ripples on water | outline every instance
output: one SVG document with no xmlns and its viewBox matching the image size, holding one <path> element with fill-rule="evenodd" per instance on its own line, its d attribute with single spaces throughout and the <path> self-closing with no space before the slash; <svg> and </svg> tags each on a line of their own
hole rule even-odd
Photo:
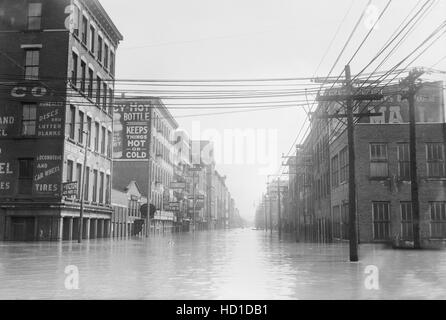
<svg viewBox="0 0 446 320">
<path fill-rule="evenodd" d="M 348 246 L 344 244 L 308 244 L 296 243 L 289 239 L 278 240 L 276 235 L 271 236 L 262 230 L 239 229 L 235 230 L 177 234 L 148 238 L 137 238 L 126 240 L 113 240 L 107 239 L 86 241 L 80 245 L 76 242 L 50 243 L 0 243 L 0 299 L 227 299 L 377 299 L 446 298 L 446 251 L 397 251 L 373 245 L 360 245 L 360 263 L 348 263 Z M 64 270 L 67 265 L 77 265 L 80 275 L 79 290 L 68 290 L 64 288 L 65 275 Z M 366 265 L 375 264 L 379 269 L 380 290 L 367 290 L 364 285 Z"/>
</svg>

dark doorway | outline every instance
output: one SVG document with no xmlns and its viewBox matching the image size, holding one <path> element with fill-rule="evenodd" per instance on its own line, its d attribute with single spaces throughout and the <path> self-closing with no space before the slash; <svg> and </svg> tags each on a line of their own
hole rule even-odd
<svg viewBox="0 0 446 320">
<path fill-rule="evenodd" d="M 12 217 L 11 220 L 12 231 L 11 234 L 11 240 L 16 241 L 31 241 L 35 240 L 35 217 Z"/>
</svg>

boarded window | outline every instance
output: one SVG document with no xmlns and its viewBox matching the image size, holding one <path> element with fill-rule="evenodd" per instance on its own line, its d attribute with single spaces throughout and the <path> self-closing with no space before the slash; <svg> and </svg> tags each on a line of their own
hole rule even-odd
<svg viewBox="0 0 446 320">
<path fill-rule="evenodd" d="M 431 202 L 430 204 L 431 220 L 431 237 L 436 238 L 446 238 L 446 202 Z"/>
<path fill-rule="evenodd" d="M 370 144 L 370 177 L 388 177 L 388 161 L 387 148 L 387 144 Z"/>
<path fill-rule="evenodd" d="M 404 180 L 406 181 L 410 180 L 410 167 L 409 144 L 405 143 L 397 144 L 398 171 L 398 177 L 400 180 Z"/>
<path fill-rule="evenodd" d="M 407 240 L 412 240 L 413 238 L 413 226 L 412 207 L 412 203 L 410 202 L 401 202 L 400 206 L 401 212 L 401 235 L 402 239 Z"/>
<path fill-rule="evenodd" d="M 427 169 L 428 177 L 445 177 L 445 170 L 444 151 L 444 147 L 443 143 L 427 143 L 426 146 Z"/>
<path fill-rule="evenodd" d="M 374 240 L 388 240 L 390 237 L 390 203 L 386 202 L 373 202 L 373 222 Z"/>
</svg>

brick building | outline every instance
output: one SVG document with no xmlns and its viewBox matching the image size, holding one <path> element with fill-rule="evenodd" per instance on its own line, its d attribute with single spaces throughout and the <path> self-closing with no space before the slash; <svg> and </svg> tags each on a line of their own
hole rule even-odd
<svg viewBox="0 0 446 320">
<path fill-rule="evenodd" d="M 410 186 L 408 103 L 399 96 L 401 89 L 392 85 L 384 94 L 384 100 L 357 105 L 356 112 L 367 110 L 381 112 L 380 116 L 362 117 L 356 125 L 354 138 L 356 179 L 358 233 L 360 242 L 389 242 L 396 238 L 409 240 L 413 237 Z M 348 154 L 345 124 L 336 119 L 319 119 L 314 117 L 311 130 L 304 144 L 296 153 L 297 165 L 293 163 L 298 174 L 290 174 L 290 181 L 293 186 L 293 197 L 300 239 L 319 241 L 348 240 Z M 424 243 L 446 238 L 446 184 L 445 151 L 446 131 L 442 83 L 425 83 L 416 95 L 417 165 L 418 170 L 421 237 Z M 316 113 L 327 109 L 329 113 L 339 112 L 342 107 L 336 103 L 319 105 Z"/>
<path fill-rule="evenodd" d="M 163 231 L 168 229 L 173 231 L 176 220 L 176 214 L 169 209 L 169 203 L 175 200 L 173 192 L 170 188 L 170 183 L 174 180 L 175 160 L 174 134 L 179 125 L 160 99 L 152 97 L 135 97 L 129 98 L 121 97 L 115 99 L 113 157 L 113 187 L 118 189 L 132 181 L 137 183 L 142 194 L 147 196 L 149 183 L 151 188 L 151 203 L 156 206 L 157 211 L 151 222 L 153 230 Z M 148 180 L 148 163 L 149 151 L 151 155 L 151 181 Z M 151 150 L 148 150 L 148 137 L 150 124 L 151 128 Z"/>
<path fill-rule="evenodd" d="M 62 196 L 61 183 L 76 180 L 79 187 L 83 169 L 83 145 L 88 144 L 88 155 L 84 199 L 85 203 L 84 238 L 109 236 L 111 212 L 110 200 L 112 120 L 110 104 L 113 96 L 116 48 L 123 37 L 97 0 L 1 0 L 0 5 L 0 78 L 3 88 L 0 92 L 0 185 L 0 240 L 71 240 L 77 235 L 79 222 L 80 192 L 74 197 Z"/>
<path fill-rule="evenodd" d="M 113 212 L 111 220 L 111 228 L 110 233 L 113 238 L 123 238 L 132 236 L 143 235 L 143 225 L 145 220 L 141 216 L 141 205 L 147 202 L 146 196 L 142 195 L 136 182 L 132 180 L 128 185 L 118 189 L 112 189 L 112 204 Z"/>
</svg>

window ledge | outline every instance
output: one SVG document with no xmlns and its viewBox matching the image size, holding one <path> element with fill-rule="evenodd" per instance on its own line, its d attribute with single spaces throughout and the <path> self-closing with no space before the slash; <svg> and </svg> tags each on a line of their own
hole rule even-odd
<svg viewBox="0 0 446 320">
<path fill-rule="evenodd" d="M 77 142 L 73 139 L 75 138 L 68 137 L 67 140 L 72 143 L 76 145 L 77 145 Z"/>
<path fill-rule="evenodd" d="M 390 177 L 369 177 L 369 180 L 372 181 L 390 181 Z"/>
<path fill-rule="evenodd" d="M 426 181 L 446 181 L 446 177 L 427 177 L 423 179 Z"/>
</svg>

